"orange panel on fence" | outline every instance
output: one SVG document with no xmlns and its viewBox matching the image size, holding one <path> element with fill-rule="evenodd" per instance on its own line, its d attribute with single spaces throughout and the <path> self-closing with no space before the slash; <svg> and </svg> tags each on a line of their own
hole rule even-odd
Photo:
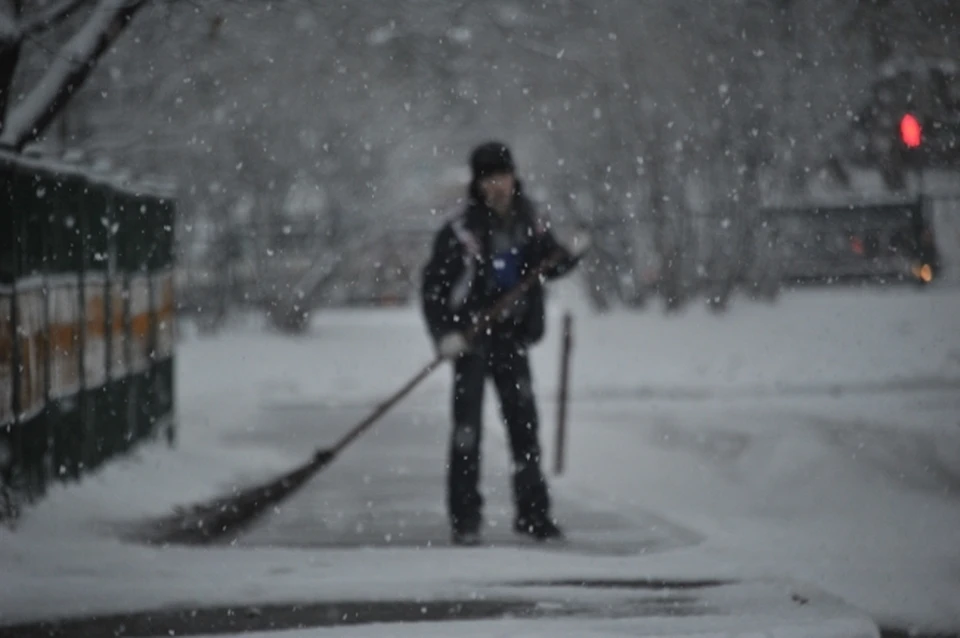
<svg viewBox="0 0 960 638">
<path fill-rule="evenodd" d="M 125 349 L 126 345 L 125 340 L 125 295 L 122 282 L 114 281 L 110 283 L 111 323 L 111 352 L 110 373 L 111 379 L 119 379 L 126 375 L 127 369 Z"/>
</svg>

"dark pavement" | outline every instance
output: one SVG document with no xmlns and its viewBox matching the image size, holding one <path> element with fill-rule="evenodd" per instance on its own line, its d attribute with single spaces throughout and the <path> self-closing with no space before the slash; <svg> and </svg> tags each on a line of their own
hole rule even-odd
<svg viewBox="0 0 960 638">
<path fill-rule="evenodd" d="M 386 416 L 321 473 L 268 516 L 255 524 L 235 542 L 242 546 L 333 547 L 433 547 L 450 545 L 445 509 L 445 468 L 449 427 L 446 408 L 400 407 Z M 630 554 L 660 551 L 697 542 L 698 536 L 646 512 L 618 512 L 600 502 L 603 496 L 575 494 L 551 480 L 554 514 L 567 532 L 571 546 L 584 551 L 614 554 Z M 246 444 L 274 445 L 307 458 L 314 447 L 328 445 L 367 413 L 370 406 L 335 406 L 298 403 L 263 407 L 260 427 L 239 436 Z M 487 406 L 481 486 L 486 500 L 484 538 L 489 546 L 534 544 L 511 531 L 513 514 L 508 466 L 508 450 L 502 425 L 492 403 Z"/>
</svg>

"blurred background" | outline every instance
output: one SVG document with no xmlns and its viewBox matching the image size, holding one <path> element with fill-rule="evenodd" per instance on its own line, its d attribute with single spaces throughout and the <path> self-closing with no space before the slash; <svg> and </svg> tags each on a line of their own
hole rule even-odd
<svg viewBox="0 0 960 638">
<path fill-rule="evenodd" d="M 175 190 L 179 208 L 176 235 L 179 310 L 213 330 L 237 311 L 267 312 L 278 327 L 297 330 L 305 313 L 332 306 L 405 304 L 414 300 L 432 232 L 463 203 L 469 148 L 485 139 L 498 138 L 513 146 L 527 189 L 561 234 L 583 227 L 593 234 L 595 248 L 578 277 L 594 308 L 641 307 L 654 299 L 667 312 L 696 301 L 722 311 L 731 300 L 773 302 L 786 285 L 921 285 L 960 282 L 960 68 L 960 15 L 953 0 L 724 0 L 518 2 L 503 0 L 370 0 L 321 4 L 304 0 L 163 0 L 143 6 L 52 120 L 23 150 L 28 155 L 51 157 L 164 184 Z M 31 34 L 19 50 L 2 100 L 11 112 L 26 102 L 89 16 L 80 11 Z M 30 11 L 55 10 L 61 2 L 47 0 Z"/>
</svg>

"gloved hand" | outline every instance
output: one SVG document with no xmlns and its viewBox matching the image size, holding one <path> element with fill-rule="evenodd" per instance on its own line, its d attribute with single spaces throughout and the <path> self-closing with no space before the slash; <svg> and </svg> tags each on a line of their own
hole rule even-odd
<svg viewBox="0 0 960 638">
<path fill-rule="evenodd" d="M 438 341 L 437 350 L 439 356 L 445 359 L 453 359 L 468 351 L 469 346 L 463 334 L 459 332 L 452 332 L 445 335 Z"/>
<path fill-rule="evenodd" d="M 568 239 L 562 242 L 564 247 L 575 257 L 580 257 L 589 249 L 592 244 L 591 236 L 586 230 L 578 230 Z"/>
</svg>

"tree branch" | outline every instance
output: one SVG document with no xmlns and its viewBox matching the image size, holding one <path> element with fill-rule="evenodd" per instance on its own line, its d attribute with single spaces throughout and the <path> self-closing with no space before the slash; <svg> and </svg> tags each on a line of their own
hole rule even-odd
<svg viewBox="0 0 960 638">
<path fill-rule="evenodd" d="M 10 42 L 14 41 L 18 28 L 18 21 L 21 10 L 19 2 L 12 1 L 7 3 L 6 8 L 0 8 L 0 43 Z"/>
<path fill-rule="evenodd" d="M 14 0 L 9 3 L 9 10 L 0 11 L 0 135 L 3 132 L 6 112 L 9 101 L 11 88 L 16 69 L 20 59 L 22 41 L 17 38 L 17 21 L 22 10 L 21 1 Z"/>
<path fill-rule="evenodd" d="M 54 26 L 71 15 L 75 9 L 82 5 L 90 2 L 90 0 L 62 0 L 59 3 L 42 11 L 38 15 L 32 16 L 29 19 L 23 20 L 18 30 L 20 39 L 26 37 Z"/>
<path fill-rule="evenodd" d="M 0 46 L 9 46 L 9 43 L 16 42 L 19 31 L 19 29 L 16 22 L 8 16 L 0 12 Z"/>
<path fill-rule="evenodd" d="M 56 4 L 42 10 L 35 15 L 25 19 L 20 18 L 21 7 L 19 3 L 14 4 L 12 16 L 5 12 L 0 12 L 0 50 L 15 49 L 25 38 L 52 27 L 70 16 L 74 10 L 82 5 L 91 3 L 93 0 L 61 0 Z"/>
<path fill-rule="evenodd" d="M 5 116 L 9 99 L 11 87 L 16 69 L 20 59 L 21 45 L 17 43 L 12 46 L 6 47 L 0 47 L 0 136 L 4 132 Z"/>
<path fill-rule="evenodd" d="M 0 145 L 11 147 L 21 150 L 26 144 L 40 136 L 87 79 L 98 61 L 129 23 L 133 16 L 151 0 L 99 0 L 85 23 L 71 39 L 61 48 L 55 61 L 37 84 L 21 102 L 10 112 L 0 139 Z"/>
</svg>

